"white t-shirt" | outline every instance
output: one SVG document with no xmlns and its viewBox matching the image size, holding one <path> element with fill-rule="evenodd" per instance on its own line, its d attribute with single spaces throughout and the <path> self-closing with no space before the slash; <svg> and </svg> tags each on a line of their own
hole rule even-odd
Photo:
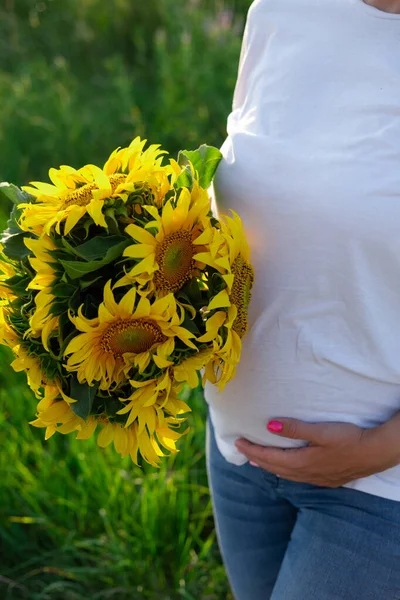
<svg viewBox="0 0 400 600">
<path fill-rule="evenodd" d="M 234 441 L 241 436 L 261 445 L 283 447 L 303 446 L 308 442 L 269 434 L 265 426 L 270 419 L 287 416 L 310 422 L 349 422 L 368 429 L 388 421 L 400 408 L 400 16 L 380 11 L 359 0 L 255 0 L 248 12 L 232 109 L 227 122 L 228 136 L 221 149 L 223 156 L 214 181 L 216 209 L 224 213 L 231 207 L 241 215 L 250 244 L 256 277 L 249 314 L 249 331 L 243 340 L 242 357 L 235 377 L 222 392 L 207 382 L 205 392 L 220 451 L 229 462 L 239 465 L 248 460 L 234 448 Z M 345 486 L 400 501 L 400 465 L 382 473 L 356 480 Z"/>
</svg>

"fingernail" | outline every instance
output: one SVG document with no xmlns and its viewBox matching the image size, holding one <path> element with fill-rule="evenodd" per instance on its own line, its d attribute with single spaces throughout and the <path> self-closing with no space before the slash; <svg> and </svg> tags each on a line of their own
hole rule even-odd
<svg viewBox="0 0 400 600">
<path fill-rule="evenodd" d="M 268 430 L 275 433 L 279 433 L 282 431 L 283 427 L 283 423 L 282 423 L 278 421 L 270 421 L 268 424 Z"/>
<path fill-rule="evenodd" d="M 255 467 L 259 467 L 259 465 L 257 463 L 250 461 L 249 460 L 250 464 L 251 465 Z"/>
</svg>

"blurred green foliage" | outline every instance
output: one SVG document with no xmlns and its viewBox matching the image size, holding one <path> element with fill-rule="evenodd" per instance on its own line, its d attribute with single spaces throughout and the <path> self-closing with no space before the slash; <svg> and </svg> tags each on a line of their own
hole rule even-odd
<svg viewBox="0 0 400 600">
<path fill-rule="evenodd" d="M 220 146 L 226 134 L 226 117 L 230 111 L 244 23 L 250 0 L 45 0 L 0 0 L 0 179 L 22 185 L 31 180 L 46 180 L 49 167 L 67 164 L 77 167 L 89 162 L 102 164 L 114 147 L 126 145 L 136 135 L 162 145 L 174 156 L 180 148 L 193 149 L 202 143 Z M 45 443 L 43 432 L 27 424 L 34 418 L 36 403 L 22 375 L 11 372 L 9 352 L 0 347 L 0 470 L 0 598 L 7 600 L 146 600 L 225 600 L 232 599 L 217 549 L 204 459 L 205 405 L 199 389 L 192 399 L 191 433 L 183 439 L 179 455 L 167 459 L 159 471 L 145 466 L 143 470 L 120 458 L 112 449 L 100 450 L 93 440 L 78 442 L 71 436 L 56 435 Z M 0 230 L 4 227 L 9 206 L 0 206 Z"/>
<path fill-rule="evenodd" d="M 193 149 L 204 142 L 218 146 L 222 143 L 236 77 L 242 32 L 249 0 L 145 0 L 115 0 L 109 3 L 102 0 L 4 0 L 0 9 L 0 144 L 1 150 L 0 179 L 20 184 L 45 178 L 49 167 L 67 163 L 77 167 L 88 162 L 102 163 L 114 147 L 125 145 L 136 135 L 161 144 L 173 155 L 181 148 Z"/>
</svg>

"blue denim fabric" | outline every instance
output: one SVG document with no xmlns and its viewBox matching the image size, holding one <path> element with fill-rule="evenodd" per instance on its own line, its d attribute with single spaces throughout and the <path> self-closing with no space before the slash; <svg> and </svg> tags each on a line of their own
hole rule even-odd
<svg viewBox="0 0 400 600">
<path fill-rule="evenodd" d="M 207 428 L 207 463 L 218 541 L 231 586 L 236 600 L 400 600 L 400 502 L 391 500 L 349 488 L 330 488 L 289 481 L 252 465 L 235 466 L 224 459 L 216 444 L 213 427 L 209 417 Z"/>
</svg>

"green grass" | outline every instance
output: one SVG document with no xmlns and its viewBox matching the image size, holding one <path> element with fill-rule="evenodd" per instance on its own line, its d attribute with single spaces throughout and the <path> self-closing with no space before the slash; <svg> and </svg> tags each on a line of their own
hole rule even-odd
<svg viewBox="0 0 400 600">
<path fill-rule="evenodd" d="M 56 600 L 151 599 L 220 600 L 230 598 L 226 579 L 217 548 L 204 460 L 204 426 L 206 410 L 201 392 L 197 391 L 192 398 L 193 413 L 190 422 L 193 430 L 182 439 L 180 453 L 167 459 L 159 470 L 146 465 L 141 469 L 132 464 L 129 459 L 121 460 L 111 447 L 104 451 L 97 447 L 94 440 L 78 441 L 72 436 L 55 435 L 45 443 L 43 431 L 28 425 L 35 412 L 35 400 L 21 377 L 8 369 L 8 352 L 1 350 L 0 399 L 2 408 L 0 427 L 0 471 L 2 475 L 0 487 L 0 503 L 2 514 L 0 525 L 1 568 L 0 595 L 2 599 Z"/>
</svg>

